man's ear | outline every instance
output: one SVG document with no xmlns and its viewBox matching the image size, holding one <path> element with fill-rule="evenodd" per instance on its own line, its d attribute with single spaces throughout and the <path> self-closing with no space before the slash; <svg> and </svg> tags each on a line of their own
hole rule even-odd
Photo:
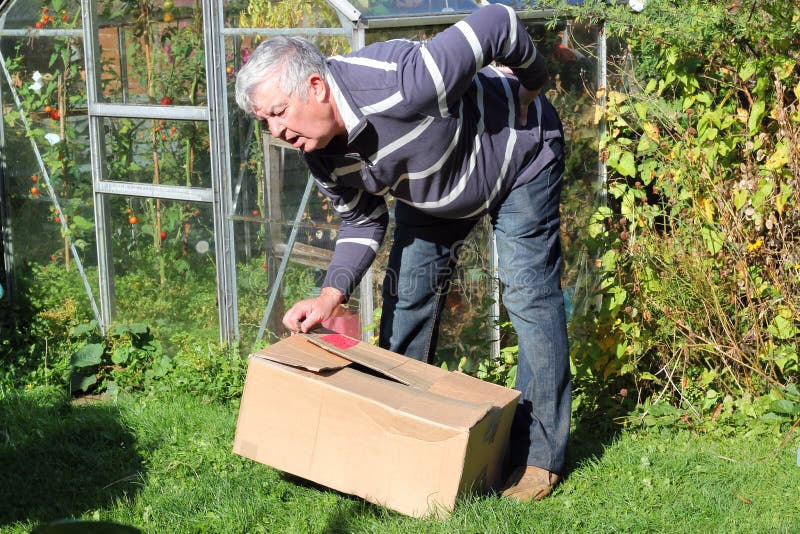
<svg viewBox="0 0 800 534">
<path fill-rule="evenodd" d="M 321 103 L 327 101 L 329 92 L 327 84 L 323 77 L 317 73 L 315 73 L 310 75 L 308 79 L 309 89 L 309 96 Z"/>
</svg>

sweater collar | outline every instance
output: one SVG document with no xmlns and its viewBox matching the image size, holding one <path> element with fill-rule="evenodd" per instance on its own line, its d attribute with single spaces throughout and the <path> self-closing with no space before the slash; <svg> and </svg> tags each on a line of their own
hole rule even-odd
<svg viewBox="0 0 800 534">
<path fill-rule="evenodd" d="M 343 91 L 335 76 L 329 68 L 326 78 L 341 117 L 348 133 L 348 142 L 351 142 L 363 131 L 367 124 L 367 120 L 356 106 L 351 105 L 352 99 L 349 94 Z"/>
</svg>

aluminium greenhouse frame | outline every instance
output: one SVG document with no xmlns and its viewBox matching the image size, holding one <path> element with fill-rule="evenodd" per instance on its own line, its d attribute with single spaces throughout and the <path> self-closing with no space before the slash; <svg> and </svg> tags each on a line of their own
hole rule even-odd
<svg viewBox="0 0 800 534">
<path fill-rule="evenodd" d="M 225 38 L 252 35 L 343 35 L 349 39 L 353 51 L 365 46 L 369 31 L 452 24 L 466 16 L 465 12 L 381 17 L 366 17 L 347 0 L 326 0 L 338 16 L 341 28 L 238 28 L 225 26 L 225 0 L 201 0 L 207 93 L 206 106 L 129 104 L 124 93 L 122 103 L 105 103 L 101 91 L 97 0 L 80 0 L 82 29 L 68 30 L 43 29 L 17 30 L 0 30 L 0 35 L 32 36 L 39 35 L 82 36 L 86 77 L 91 173 L 99 284 L 99 307 L 84 274 L 84 284 L 98 322 L 104 331 L 113 322 L 115 313 L 115 284 L 111 247 L 112 238 L 108 200 L 113 195 L 207 203 L 212 206 L 216 267 L 219 338 L 228 343 L 240 340 L 234 232 L 237 185 L 234 190 L 230 153 L 229 103 L 226 83 Z M 103 122 L 105 118 L 139 118 L 206 122 L 208 126 L 211 187 L 193 187 L 108 180 L 106 174 Z M 365 340 L 371 335 L 369 328 L 373 321 L 373 296 L 370 269 L 360 285 L 360 323 Z M 294 230 L 285 245 L 281 270 L 271 289 L 259 334 L 260 338 L 280 286 L 282 274 L 295 242 Z M 598 88 L 606 84 L 605 36 L 601 28 L 597 35 L 598 68 L 597 75 Z M 13 243 L 9 236 L 3 235 L 4 268 L 11 278 L 13 263 Z M 553 16 L 552 10 L 517 9 L 522 20 L 543 20 Z M 598 179 L 600 202 L 605 189 L 605 169 L 598 157 Z M 496 274 L 496 247 L 492 239 L 490 270 Z M 299 217 L 309 196 L 311 177 L 298 213 Z M 491 315 L 500 316 L 499 297 L 495 299 Z M 491 347 L 494 354 L 499 354 L 499 334 Z M 8 211 L 0 202 L 0 217 L 8 218 Z M 10 226 L 1 220 L 4 235 Z M 268 169 L 262 179 L 272 180 Z M 58 208 L 58 199 L 51 193 L 53 203 Z M 13 276 L 8 289 L 13 293 Z M 499 290 L 495 283 L 493 290 L 496 297 Z M 0 140 L 5 133 L 0 124 Z M 41 158 L 37 157 L 39 165 L 43 168 Z"/>
</svg>

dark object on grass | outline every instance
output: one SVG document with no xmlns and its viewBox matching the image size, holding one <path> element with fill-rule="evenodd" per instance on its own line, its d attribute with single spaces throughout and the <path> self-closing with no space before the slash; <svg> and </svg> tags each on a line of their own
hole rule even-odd
<svg viewBox="0 0 800 534">
<path fill-rule="evenodd" d="M 66 519 L 53 522 L 39 527 L 33 531 L 33 534 L 141 534 L 140 530 L 134 527 L 105 521 L 87 521 L 72 519 Z"/>
</svg>

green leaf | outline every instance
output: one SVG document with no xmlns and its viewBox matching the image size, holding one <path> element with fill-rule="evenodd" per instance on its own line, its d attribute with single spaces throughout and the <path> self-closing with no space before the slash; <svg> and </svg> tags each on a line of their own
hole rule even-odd
<svg viewBox="0 0 800 534">
<path fill-rule="evenodd" d="M 709 227 L 703 227 L 701 230 L 701 237 L 706 248 L 710 254 L 715 255 L 722 249 L 724 242 L 724 234 Z"/>
<path fill-rule="evenodd" d="M 795 58 L 786 57 L 784 58 L 779 58 L 776 60 L 776 64 L 773 70 L 779 80 L 784 80 L 789 77 L 792 73 L 794 69 L 795 65 Z"/>
<path fill-rule="evenodd" d="M 617 261 L 618 257 L 618 252 L 612 249 L 608 249 L 603 255 L 601 261 L 602 266 L 607 270 L 612 270 L 616 268 Z"/>
<path fill-rule="evenodd" d="M 122 335 L 130 331 L 130 329 L 127 325 L 121 324 L 115 324 L 114 327 L 112 335 L 117 337 Z"/>
<path fill-rule="evenodd" d="M 104 345 L 97 343 L 92 343 L 84 346 L 73 354 L 71 358 L 71 366 L 78 368 L 101 364 L 102 357 L 104 350 Z"/>
<path fill-rule="evenodd" d="M 800 414 L 800 404 L 791 401 L 789 400 L 784 399 L 780 400 L 773 400 L 770 404 L 770 410 L 774 413 L 792 416 Z"/>
<path fill-rule="evenodd" d="M 129 326 L 130 332 L 134 333 L 135 334 L 143 334 L 147 333 L 149 329 L 147 325 L 142 323 L 134 323 L 130 325 Z"/>
<path fill-rule="evenodd" d="M 739 75 L 742 80 L 746 81 L 752 77 L 756 72 L 757 68 L 755 60 L 748 60 L 739 70 Z"/>
<path fill-rule="evenodd" d="M 674 415 L 679 411 L 675 407 L 668 403 L 664 402 L 659 402 L 659 403 L 652 405 L 649 410 L 650 415 L 656 417 L 660 417 Z"/>
<path fill-rule="evenodd" d="M 749 194 L 747 190 L 742 189 L 738 189 L 734 191 L 734 205 L 737 211 L 742 209 L 746 203 L 748 199 Z"/>
<path fill-rule="evenodd" d="M 777 170 L 789 164 L 790 148 L 789 143 L 783 138 L 777 145 L 774 152 L 769 157 L 765 164 L 765 168 L 769 170 Z"/>
<path fill-rule="evenodd" d="M 70 377 L 70 385 L 71 391 L 76 391 L 80 390 L 85 392 L 93 385 L 97 382 L 97 378 L 93 375 L 84 375 L 73 373 Z"/>
<path fill-rule="evenodd" d="M 765 102 L 762 100 L 758 100 L 753 103 L 748 121 L 748 129 L 751 136 L 759 131 L 761 121 L 765 113 Z"/>
<path fill-rule="evenodd" d="M 751 200 L 752 206 L 757 209 L 761 207 L 766 201 L 772 193 L 774 188 L 774 182 L 771 180 L 762 180 L 760 182 L 759 189 L 752 195 Z"/>
<path fill-rule="evenodd" d="M 72 335 L 76 337 L 82 336 L 88 333 L 92 333 L 96 330 L 97 326 L 97 320 L 92 320 L 87 323 L 83 323 L 75 326 L 72 331 Z"/>
<path fill-rule="evenodd" d="M 648 106 L 641 102 L 636 102 L 633 107 L 637 114 L 640 120 L 644 121 L 647 118 Z"/>
<path fill-rule="evenodd" d="M 793 321 L 777 314 L 773 319 L 768 328 L 769 332 L 775 337 L 779 339 L 791 339 L 797 336 L 798 330 Z"/>
<path fill-rule="evenodd" d="M 72 225 L 77 229 L 83 231 L 94 231 L 94 223 L 83 217 L 79 215 L 74 215 L 70 220 Z"/>
<path fill-rule="evenodd" d="M 111 358 L 112 362 L 118 365 L 123 364 L 127 362 L 130 356 L 131 352 L 131 347 L 127 346 L 123 346 L 118 348 L 112 353 Z"/>
<path fill-rule="evenodd" d="M 634 177 L 636 174 L 636 166 L 635 161 L 634 154 L 628 151 L 624 151 L 621 156 L 616 170 L 624 176 Z"/>
</svg>

